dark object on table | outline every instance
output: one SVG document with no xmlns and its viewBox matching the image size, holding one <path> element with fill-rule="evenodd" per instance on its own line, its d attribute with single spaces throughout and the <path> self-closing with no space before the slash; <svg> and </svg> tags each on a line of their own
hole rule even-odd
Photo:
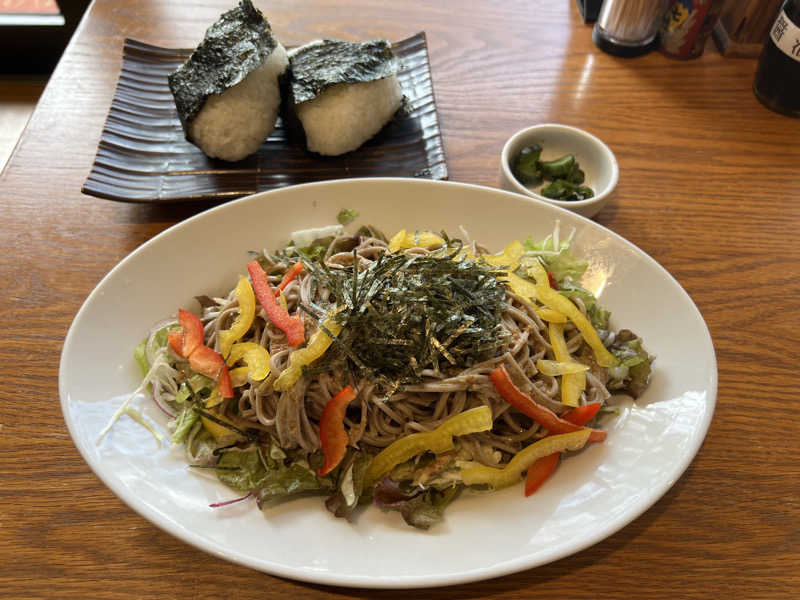
<svg viewBox="0 0 800 600">
<path fill-rule="evenodd" d="M 285 122 L 279 118 L 274 131 L 253 155 L 235 164 L 208 158 L 201 150 L 185 140 L 166 77 L 192 54 L 189 49 L 165 49 L 129 39 L 125 41 L 121 74 L 102 134 L 94 164 L 82 190 L 86 194 L 113 200 L 154 203 L 195 200 L 224 201 L 259 192 L 301 183 L 352 177 L 402 176 L 447 179 L 448 173 L 433 88 L 425 34 L 421 33 L 391 45 L 401 62 L 398 78 L 407 98 L 407 116 L 386 126 L 379 134 L 356 151 L 337 157 L 315 157 L 301 147 L 288 142 Z"/>
<path fill-rule="evenodd" d="M 772 110 L 789 116 L 800 117 L 800 0 L 786 0 L 771 29 L 760 57 L 753 87 L 756 97 L 766 106 Z"/>
<path fill-rule="evenodd" d="M 4 2 L 0 8 L 0 72 L 12 74 L 29 74 L 50 73 L 54 68 L 89 4 L 89 0 L 60 0 L 54 11 L 47 7 L 41 9 L 37 3 L 13 2 Z"/>
<path fill-rule="evenodd" d="M 593 30 L 592 39 L 599 48 L 612 55 L 623 57 L 635 57 L 653 50 L 658 45 L 658 31 L 664 14 L 664 6 L 660 0 L 605 0 Z"/>
<path fill-rule="evenodd" d="M 576 0 L 582 17 L 585 23 L 594 23 L 597 19 L 604 0 Z"/>
<path fill-rule="evenodd" d="M 722 54 L 727 57 L 746 58 L 756 58 L 760 55 L 765 40 L 778 12 L 783 0 L 738 0 L 727 2 L 723 8 L 713 31 L 715 41 Z"/>
</svg>

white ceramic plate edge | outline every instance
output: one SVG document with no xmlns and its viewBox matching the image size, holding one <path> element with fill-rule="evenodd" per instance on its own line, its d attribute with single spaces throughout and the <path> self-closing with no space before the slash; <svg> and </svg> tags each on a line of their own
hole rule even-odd
<svg viewBox="0 0 800 600">
<path fill-rule="evenodd" d="M 151 507 L 142 505 L 137 498 L 129 496 L 127 490 L 114 478 L 107 475 L 89 452 L 68 414 L 69 391 L 66 387 L 64 369 L 65 357 L 72 347 L 75 334 L 86 315 L 86 307 L 101 291 L 105 282 L 122 269 L 136 255 L 179 228 L 191 226 L 197 219 L 204 219 L 227 210 L 235 210 L 236 202 L 245 202 L 271 194 L 280 194 L 284 189 L 258 194 L 210 209 L 173 226 L 141 245 L 118 264 L 100 281 L 79 310 L 65 338 L 59 371 L 59 388 L 62 409 L 71 435 L 83 457 L 101 480 L 119 497 L 138 513 L 165 531 L 198 548 L 224 559 L 281 576 L 315 583 L 378 588 L 401 588 L 445 585 L 469 582 L 508 574 L 557 560 L 586 548 L 616 532 L 650 508 L 682 475 L 700 448 L 713 416 L 717 387 L 716 360 L 714 356 L 707 410 L 691 446 L 673 470 L 672 476 L 659 482 L 644 501 L 620 518 L 580 540 L 562 545 L 549 554 L 546 560 L 533 561 L 525 556 L 483 569 L 473 569 L 462 573 L 424 576 L 390 577 L 355 576 L 309 570 L 304 570 L 254 559 L 249 556 L 208 546 L 207 541 L 192 531 L 176 525 L 174 521 Z M 638 250 L 650 263 L 681 290 L 705 329 L 704 333 L 713 357 L 713 348 L 708 330 L 697 308 L 678 282 L 652 258 Z M 460 186 L 464 188 L 480 188 L 476 186 L 449 182 L 432 182 L 401 179 L 383 179 L 387 184 Z M 522 199 L 530 204 L 543 205 L 550 210 L 564 212 L 579 220 L 584 218 L 532 199 Z M 628 244 L 622 237 L 589 220 L 593 227 L 603 228 L 608 235 Z M 307 188 L 327 185 L 332 182 L 319 182 L 293 188 Z M 493 188 L 481 188 L 496 193 L 507 194 Z M 377 180 L 349 180 L 353 182 L 369 181 L 374 184 Z M 342 181 L 332 183 L 347 184 Z"/>
</svg>

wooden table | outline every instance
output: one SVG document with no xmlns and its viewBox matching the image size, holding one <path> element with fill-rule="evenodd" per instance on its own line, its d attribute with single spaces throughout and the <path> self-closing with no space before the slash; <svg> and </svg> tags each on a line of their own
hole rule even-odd
<svg viewBox="0 0 800 600">
<path fill-rule="evenodd" d="M 495 186 L 500 148 L 513 131 L 537 122 L 560 121 L 590 130 L 608 143 L 619 159 L 621 177 L 614 200 L 595 219 L 648 252 L 677 278 L 699 307 L 713 336 L 720 368 L 717 411 L 703 447 L 680 481 L 642 517 L 595 546 L 552 564 L 495 580 L 424 592 L 424 597 L 583 598 L 795 598 L 800 581 L 800 467 L 798 463 L 798 389 L 793 377 L 798 353 L 796 320 L 800 314 L 800 121 L 770 113 L 750 92 L 755 62 L 721 58 L 712 46 L 695 62 L 675 62 L 656 53 L 635 59 L 616 59 L 597 50 L 572 1 L 441 3 L 356 1 L 349 3 L 277 0 L 259 3 L 287 46 L 323 36 L 399 39 L 426 30 L 451 180 Z M 206 207 L 198 205 L 149 206 L 117 203 L 81 195 L 119 73 L 124 37 L 180 48 L 197 44 L 205 28 L 233 2 L 203 0 L 184 6 L 165 0 L 96 0 L 61 60 L 0 181 L 0 264 L 2 332 L 0 339 L 0 456 L 0 596 L 8 598 L 102 598 L 405 597 L 407 593 L 334 589 L 282 580 L 218 560 L 167 535 L 123 505 L 89 470 L 70 440 L 58 405 L 57 378 L 61 344 L 75 313 L 102 276 L 129 252 L 167 227 Z"/>
</svg>

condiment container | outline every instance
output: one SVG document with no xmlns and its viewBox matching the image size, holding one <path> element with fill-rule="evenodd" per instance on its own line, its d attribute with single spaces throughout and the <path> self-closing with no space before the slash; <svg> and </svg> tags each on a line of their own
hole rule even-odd
<svg viewBox="0 0 800 600">
<path fill-rule="evenodd" d="M 791 116 L 800 117 L 800 0 L 786 0 L 783 5 L 770 31 L 759 60 L 753 87 L 756 97 L 767 107 L 777 112 Z"/>
<path fill-rule="evenodd" d="M 528 127 L 517 132 L 508 139 L 501 152 L 500 167 L 500 185 L 503 189 L 563 208 L 584 216 L 590 218 L 599 212 L 611 198 L 619 177 L 619 167 L 615 156 L 609 147 L 597 137 L 579 128 L 557 123 L 546 123 Z M 545 153 L 543 158 L 549 160 L 568 154 L 573 154 L 585 173 L 585 182 L 596 194 L 589 199 L 567 201 L 548 198 L 539 194 L 519 181 L 514 175 L 513 162 L 522 149 L 533 144 L 539 144 Z"/>
<path fill-rule="evenodd" d="M 655 48 L 658 42 L 657 37 L 666 6 L 664 0 L 605 0 L 593 30 L 593 40 L 599 48 L 613 55 L 627 57 L 639 56 Z"/>
<path fill-rule="evenodd" d="M 585 23 L 592 23 L 597 20 L 603 0 L 576 0 L 583 19 Z"/>
<path fill-rule="evenodd" d="M 666 12 L 660 32 L 660 49 L 662 53 L 673 58 L 688 59 L 699 57 L 703 52 L 706 40 L 710 35 L 726 0 L 673 0 Z"/>
</svg>

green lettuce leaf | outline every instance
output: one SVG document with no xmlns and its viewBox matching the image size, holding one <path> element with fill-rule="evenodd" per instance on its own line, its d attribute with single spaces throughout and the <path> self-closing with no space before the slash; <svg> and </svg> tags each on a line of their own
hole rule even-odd
<svg viewBox="0 0 800 600">
<path fill-rule="evenodd" d="M 377 485 L 373 493 L 374 503 L 384 511 L 393 510 L 399 511 L 407 524 L 417 528 L 426 530 L 443 519 L 444 510 L 458 495 L 462 486 L 455 486 L 442 490 L 430 489 L 424 490 L 418 487 L 410 487 L 404 486 L 387 477 Z"/>
<path fill-rule="evenodd" d="M 326 492 L 333 486 L 330 482 L 326 485 L 314 472 L 297 463 L 286 466 L 282 465 L 276 469 L 267 471 L 264 479 L 258 489 L 257 496 L 260 502 L 267 500 L 280 498 L 306 492 Z"/>
<path fill-rule="evenodd" d="M 322 493 L 331 490 L 334 484 L 330 478 L 320 478 L 300 460 L 286 464 L 282 456 L 287 456 L 281 452 L 274 452 L 270 449 L 263 450 L 255 446 L 245 450 L 231 450 L 223 453 L 216 464 L 227 469 L 217 471 L 218 478 L 228 486 L 242 493 L 254 492 L 259 503 L 266 501 L 308 492 Z"/>
<path fill-rule="evenodd" d="M 266 478 L 266 470 L 262 464 L 257 451 L 254 449 L 245 451 L 234 450 L 223 453 L 217 461 L 217 465 L 226 469 L 217 470 L 217 477 L 225 484 L 233 489 L 243 493 L 249 492 L 261 486 Z"/>
<path fill-rule="evenodd" d="M 144 338 L 135 348 L 133 354 L 134 359 L 139 367 L 143 378 L 147 375 L 150 369 L 151 365 L 147 357 L 146 344 L 147 346 L 147 338 Z M 168 328 L 165 327 L 157 331 L 154 337 L 154 342 L 158 348 L 162 348 L 166 346 L 168 342 Z M 148 390 L 152 392 L 152 385 L 148 384 Z"/>
<path fill-rule="evenodd" d="M 602 308 L 593 294 L 579 285 L 568 279 L 559 283 L 559 293 L 571 299 L 578 297 L 586 307 L 588 316 L 593 327 L 598 330 L 607 330 L 609 325 L 610 312 Z"/>
<path fill-rule="evenodd" d="M 154 341 L 157 347 L 161 348 L 167 346 L 168 340 L 169 328 L 165 327 L 156 332 L 154 336 Z"/>
<path fill-rule="evenodd" d="M 337 517 L 351 520 L 357 507 L 362 504 L 365 496 L 364 484 L 366 472 L 372 460 L 371 456 L 363 452 L 350 452 L 342 462 L 338 469 L 338 474 L 335 491 L 325 502 L 326 508 Z"/>
<path fill-rule="evenodd" d="M 585 260 L 575 257 L 570 251 L 570 243 L 567 239 L 559 241 L 557 249 L 553 236 L 551 235 L 539 242 L 530 237 L 522 243 L 526 251 L 539 256 L 543 261 L 547 270 L 551 273 L 559 285 L 568 278 L 577 281 L 582 277 L 588 265 Z"/>
<path fill-rule="evenodd" d="M 339 224 L 343 225 L 347 225 L 354 221 L 359 215 L 358 211 L 351 209 L 346 209 L 342 208 L 337 216 L 337 220 Z"/>
<path fill-rule="evenodd" d="M 192 439 L 191 447 L 187 444 L 187 452 L 194 457 L 194 464 L 210 466 L 216 463 L 216 455 L 215 451 L 218 446 L 217 442 L 213 437 L 205 428 L 201 428 L 197 434 Z"/>
<path fill-rule="evenodd" d="M 321 261 L 325 255 L 330 245 L 335 238 L 331 236 L 314 240 L 309 246 L 306 246 L 299 249 L 301 255 L 310 261 L 317 262 Z"/>
<path fill-rule="evenodd" d="M 142 377 L 146 376 L 150 369 L 150 365 L 147 359 L 145 350 L 146 344 L 147 339 L 145 338 L 138 344 L 134 350 L 133 356 L 142 373 Z"/>
<path fill-rule="evenodd" d="M 181 404 L 192 396 L 192 392 L 188 385 L 184 381 L 180 386 L 178 392 L 175 397 L 175 403 Z"/>
<path fill-rule="evenodd" d="M 648 386 L 652 371 L 652 364 L 655 358 L 644 349 L 642 340 L 631 331 L 623 329 L 618 332 L 614 343 L 609 349 L 619 362 L 619 366 L 609 369 L 610 378 L 607 387 L 611 390 L 623 390 L 634 398 L 638 398 Z"/>
<path fill-rule="evenodd" d="M 183 407 L 183 409 L 174 420 L 174 426 L 175 428 L 172 435 L 172 441 L 175 443 L 179 443 L 183 442 L 193 426 L 199 419 L 199 414 L 189 406 Z"/>
</svg>

